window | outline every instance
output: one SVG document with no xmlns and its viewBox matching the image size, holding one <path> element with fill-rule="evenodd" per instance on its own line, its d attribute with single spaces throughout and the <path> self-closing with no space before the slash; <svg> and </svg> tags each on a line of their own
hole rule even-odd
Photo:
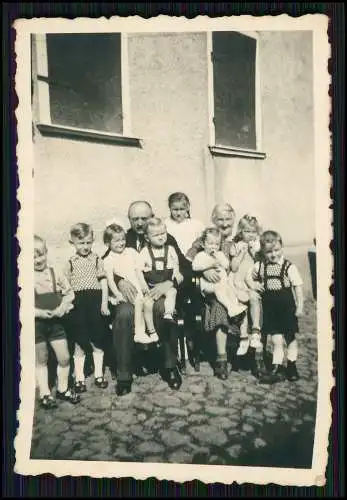
<svg viewBox="0 0 347 500">
<path fill-rule="evenodd" d="M 129 102 L 127 91 L 126 37 L 119 33 L 66 33 L 56 34 L 36 35 L 36 59 L 39 118 L 37 126 L 42 133 L 54 133 L 112 140 L 122 142 L 135 139 L 130 137 Z"/>
<path fill-rule="evenodd" d="M 211 128 L 211 152 L 218 154 L 245 156 L 250 156 L 261 158 L 266 157 L 260 150 L 259 80 L 257 64 L 257 48 L 258 41 L 256 35 L 246 34 L 230 31 L 228 32 L 211 32 L 209 39 L 209 50 L 211 59 L 209 76 Z"/>
</svg>

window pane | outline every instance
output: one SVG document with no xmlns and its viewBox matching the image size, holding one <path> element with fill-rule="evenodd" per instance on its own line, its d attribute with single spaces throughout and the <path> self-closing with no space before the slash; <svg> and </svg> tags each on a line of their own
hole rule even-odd
<svg viewBox="0 0 347 500">
<path fill-rule="evenodd" d="M 256 149 L 255 110 L 255 75 L 256 39 L 234 32 L 213 32 L 213 58 L 214 94 L 215 141 L 217 145 L 240 147 L 252 149 Z"/>
<path fill-rule="evenodd" d="M 48 72 L 50 95 L 51 119 L 52 123 L 69 126 L 118 133 L 122 133 L 121 56 L 121 43 L 120 34 L 51 34 L 47 35 Z"/>
</svg>

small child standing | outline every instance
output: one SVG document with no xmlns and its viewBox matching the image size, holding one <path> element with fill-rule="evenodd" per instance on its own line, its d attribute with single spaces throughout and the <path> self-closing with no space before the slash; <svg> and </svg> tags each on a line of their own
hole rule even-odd
<svg viewBox="0 0 347 500">
<path fill-rule="evenodd" d="M 236 293 L 240 301 L 248 306 L 250 314 L 252 326 L 251 335 L 249 336 L 248 314 L 244 316 L 240 326 L 240 343 L 237 355 L 242 356 L 249 352 L 251 356 L 251 367 L 252 373 L 256 376 L 260 376 L 260 360 L 257 359 L 262 356 L 263 347 L 261 342 L 260 319 L 261 298 L 255 290 L 251 290 L 246 283 L 246 279 L 248 272 L 253 266 L 255 261 L 260 260 L 260 242 L 259 237 L 261 233 L 261 228 L 256 217 L 247 214 L 242 217 L 238 224 L 236 236 L 234 238 L 230 249 L 231 265 L 231 272 L 229 276 L 235 287 Z"/>
<path fill-rule="evenodd" d="M 104 264 L 109 288 L 112 293 L 109 300 L 114 305 L 125 301 L 123 296 L 116 286 L 114 278 L 114 273 L 133 284 L 136 288 L 138 292 L 134 303 L 135 315 L 135 330 L 134 343 L 145 344 L 159 341 L 159 338 L 155 331 L 152 315 L 148 319 L 147 328 L 149 332 L 155 332 L 150 335 L 145 332 L 146 325 L 145 325 L 143 312 L 144 302 L 144 298 L 139 281 L 137 273 L 139 254 L 135 249 L 126 247 L 126 237 L 125 230 L 120 226 L 116 224 L 111 224 L 104 230 L 104 243 L 107 245 L 110 252 L 104 260 Z"/>
<path fill-rule="evenodd" d="M 93 353 L 95 384 L 98 388 L 107 388 L 108 384 L 103 375 L 103 363 L 104 353 L 101 346 L 107 334 L 107 325 L 104 317 L 110 314 L 108 307 L 108 290 L 106 276 L 101 258 L 92 251 L 94 240 L 93 230 L 90 225 L 83 223 L 77 223 L 70 229 L 70 243 L 74 246 L 76 254 L 70 258 L 66 270 L 67 277 L 75 294 L 75 301 L 71 321 L 71 331 L 75 345 L 74 357 L 75 373 L 75 392 L 86 392 L 84 372 L 85 354 L 86 348 L 91 345 Z"/>
<path fill-rule="evenodd" d="M 154 217 L 147 222 L 145 237 L 148 244 L 141 251 L 138 258 L 138 266 L 137 273 L 144 299 L 144 313 L 145 321 L 147 325 L 153 320 L 153 309 L 154 301 L 149 294 L 155 286 L 168 280 L 175 282 L 177 286 L 181 284 L 183 280 L 183 276 L 180 272 L 178 255 L 173 247 L 167 243 L 167 229 L 162 219 Z M 164 318 L 172 322 L 176 306 L 177 289 L 174 285 L 166 293 L 164 307 L 165 307 Z M 149 332 L 149 334 L 156 333 L 154 328 L 154 332 Z"/>
<path fill-rule="evenodd" d="M 47 345 L 50 344 L 56 355 L 58 363 L 57 372 L 57 385 L 56 398 L 74 404 L 80 402 L 80 397 L 68 385 L 70 366 L 70 357 L 65 330 L 63 324 L 63 317 L 70 312 L 73 307 L 74 294 L 66 278 L 51 267 L 47 266 L 47 247 L 44 238 L 34 235 L 34 258 L 35 306 L 35 343 L 36 365 L 36 378 L 39 389 L 41 406 L 46 409 L 56 408 L 56 401 L 49 388 L 48 379 L 48 352 Z"/>
<path fill-rule="evenodd" d="M 263 259 L 255 263 L 248 273 L 247 282 L 252 289 L 261 293 L 263 316 L 263 322 L 262 329 L 263 335 L 271 335 L 273 346 L 272 372 L 264 375 L 260 382 L 265 383 L 272 383 L 283 380 L 285 370 L 283 366 L 284 354 L 283 344 L 285 340 L 287 347 L 287 364 L 286 375 L 289 381 L 297 381 L 299 377 L 296 366 L 298 347 L 295 336 L 298 331 L 298 319 L 303 313 L 303 282 L 297 267 L 286 259 L 283 254 L 283 245 L 281 236 L 276 231 L 265 231 L 262 235 L 260 240 Z"/>
<path fill-rule="evenodd" d="M 186 194 L 179 192 L 170 194 L 168 202 L 170 213 L 170 217 L 164 220 L 168 233 L 172 235 L 176 240 L 183 255 L 186 255 L 193 243 L 202 233 L 205 227 L 203 223 L 198 220 L 191 218 L 190 211 L 190 202 L 188 197 Z"/>
<path fill-rule="evenodd" d="M 232 281 L 228 279 L 228 273 L 230 266 L 228 259 L 221 250 L 222 238 L 222 234 L 220 230 L 214 227 L 206 229 L 203 233 L 201 239 L 204 250 L 198 253 L 193 260 L 192 265 L 193 272 L 203 272 L 209 269 L 215 269 L 220 273 L 221 279 L 218 283 L 211 283 L 201 277 L 200 281 L 201 291 L 204 294 L 214 294 L 219 302 L 227 309 L 229 317 L 233 317 L 237 316 L 246 310 L 247 306 L 241 303 L 237 297 L 235 288 Z"/>
</svg>

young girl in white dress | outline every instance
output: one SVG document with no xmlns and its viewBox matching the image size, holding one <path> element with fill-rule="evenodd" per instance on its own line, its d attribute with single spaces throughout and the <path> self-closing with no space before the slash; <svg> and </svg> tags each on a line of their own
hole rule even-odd
<svg viewBox="0 0 347 500">
<path fill-rule="evenodd" d="M 229 278 L 233 283 L 238 297 L 240 301 L 248 306 L 252 327 L 249 334 L 248 315 L 245 315 L 240 325 L 240 344 L 236 355 L 243 356 L 248 352 L 250 356 L 252 373 L 258 377 L 261 367 L 261 354 L 263 350 L 263 346 L 261 340 L 260 321 L 261 315 L 261 300 L 259 294 L 254 290 L 250 289 L 246 282 L 247 274 L 249 270 L 260 257 L 260 239 L 261 227 L 256 217 L 246 214 L 239 221 L 236 234 L 234 238 L 230 249 L 231 267 L 231 271 Z"/>
<path fill-rule="evenodd" d="M 114 274 L 122 277 L 134 285 L 138 291 L 134 304 L 135 313 L 134 317 L 135 325 L 134 343 L 145 344 L 158 342 L 159 338 L 155 330 L 152 316 L 144 318 L 144 298 L 136 270 L 139 265 L 139 253 L 134 249 L 126 246 L 126 234 L 124 228 L 115 223 L 108 225 L 105 230 L 103 239 L 110 252 L 104 260 L 104 264 L 109 288 L 111 292 L 109 299 L 111 304 L 115 305 L 126 300 L 116 286 L 114 278 Z"/>
<path fill-rule="evenodd" d="M 169 197 L 168 202 L 170 213 L 170 217 L 165 219 L 165 223 L 168 233 L 172 235 L 176 240 L 180 249 L 185 256 L 192 245 L 192 244 L 202 233 L 205 227 L 203 223 L 198 220 L 191 218 L 190 213 L 190 202 L 188 197 L 186 194 L 179 192 L 174 192 Z"/>
</svg>

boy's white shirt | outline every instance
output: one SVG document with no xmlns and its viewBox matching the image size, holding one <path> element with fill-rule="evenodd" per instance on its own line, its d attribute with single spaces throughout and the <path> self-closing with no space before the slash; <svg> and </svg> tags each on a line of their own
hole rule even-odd
<svg viewBox="0 0 347 500">
<path fill-rule="evenodd" d="M 201 235 L 205 228 L 204 224 L 198 220 L 188 218 L 179 223 L 175 221 L 171 218 L 166 218 L 165 223 L 168 233 L 172 235 L 176 240 L 181 252 L 185 255 L 191 247 L 194 241 Z"/>
<path fill-rule="evenodd" d="M 292 286 L 294 287 L 303 285 L 303 280 L 297 267 L 295 264 L 291 263 L 291 264 L 288 269 L 287 274 Z M 251 274 L 259 272 L 260 267 L 260 263 L 258 260 L 250 269 L 249 271 L 246 279 L 248 280 L 254 281 Z M 283 255 L 278 262 L 279 265 L 283 265 L 285 259 Z"/>
</svg>

